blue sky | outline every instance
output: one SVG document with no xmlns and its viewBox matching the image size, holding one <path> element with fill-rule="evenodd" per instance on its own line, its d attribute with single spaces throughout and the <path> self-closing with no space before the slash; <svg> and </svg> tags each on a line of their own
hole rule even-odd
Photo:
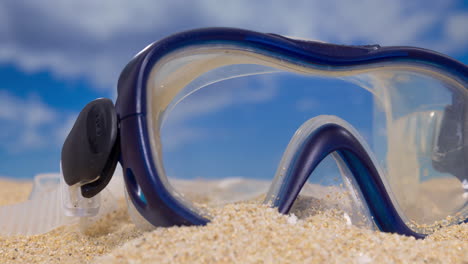
<svg viewBox="0 0 468 264">
<path fill-rule="evenodd" d="M 193 28 L 213 26 L 230 26 L 345 44 L 409 45 L 423 47 L 445 53 L 468 64 L 468 4 L 464 0 L 418 1 L 367 1 L 221 1 L 207 0 L 190 2 L 182 1 L 61 1 L 57 0 L 25 2 L 7 0 L 0 2 L 0 128 L 0 176 L 29 178 L 40 172 L 58 171 L 61 145 L 77 114 L 86 103 L 98 97 L 116 98 L 116 84 L 119 73 L 132 56 L 150 43 L 175 32 Z M 199 127 L 210 128 L 210 124 L 198 119 L 187 119 L 181 118 L 171 134 L 175 139 L 168 138 L 167 147 L 183 154 L 180 148 L 196 144 L 197 137 L 196 133 L 181 133 L 183 127 L 202 135 L 205 131 Z M 300 88 L 296 94 L 282 95 L 283 90 L 271 88 L 254 93 L 257 105 L 266 102 L 265 111 L 281 114 L 279 108 L 269 109 L 274 101 L 284 104 L 290 102 L 305 109 L 313 108 L 315 102 L 301 99 Z M 191 106 L 201 113 L 205 111 L 217 111 L 220 121 L 241 106 L 235 102 L 235 94 L 227 93 L 210 109 Z M 226 159 L 218 161 L 238 176 L 242 173 Z M 270 163 L 277 158 L 265 154 L 263 163 Z M 259 78 L 246 83 L 264 82 Z M 327 95 L 318 92 L 311 97 Z M 201 164 L 199 160 L 191 159 L 194 164 Z M 273 79 L 277 83 L 281 83 L 281 79 Z M 345 108 L 337 108 L 338 113 Z M 205 96 L 210 96 L 208 89 Z"/>
</svg>

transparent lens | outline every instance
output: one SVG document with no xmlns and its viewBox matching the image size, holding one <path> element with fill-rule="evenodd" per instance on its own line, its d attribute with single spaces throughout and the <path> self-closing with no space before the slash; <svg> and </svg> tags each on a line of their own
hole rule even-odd
<svg viewBox="0 0 468 264">
<path fill-rule="evenodd" d="M 155 67 L 148 85 L 150 130 L 154 136 L 151 143 L 156 162 L 167 187 L 193 210 L 205 206 L 218 206 L 228 202 L 249 201 L 263 202 L 287 145 L 297 129 L 309 119 L 322 115 L 334 115 L 348 122 L 366 142 L 382 171 L 385 187 L 402 218 L 418 232 L 430 232 L 438 226 L 457 222 L 467 217 L 467 195 L 462 183 L 467 178 L 468 142 L 468 97 L 464 83 L 441 74 L 436 70 L 410 65 L 382 65 L 367 68 L 361 67 L 334 70 L 316 65 L 307 65 L 250 51 L 226 50 L 227 49 L 205 49 L 184 51 L 174 54 Z M 373 228 L 372 218 L 353 179 L 338 158 L 327 157 L 311 175 L 300 196 L 314 202 L 309 205 L 341 210 L 349 216 L 352 222 Z"/>
<path fill-rule="evenodd" d="M 305 122 L 316 115 L 329 114 L 338 115 L 360 127 L 362 134 L 370 136 L 372 128 L 372 95 L 367 91 L 355 85 L 339 80 L 306 77 L 293 73 L 281 72 L 226 80 L 209 85 L 186 97 L 168 113 L 161 133 L 164 167 L 170 183 L 187 198 L 217 205 L 229 202 L 257 199 L 261 202 L 272 181 L 284 151 L 294 133 Z M 192 187 L 195 180 L 197 187 Z"/>
</svg>

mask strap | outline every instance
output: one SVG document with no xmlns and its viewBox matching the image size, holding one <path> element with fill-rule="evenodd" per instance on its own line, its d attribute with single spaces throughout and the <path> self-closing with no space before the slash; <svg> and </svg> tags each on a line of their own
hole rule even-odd
<svg viewBox="0 0 468 264">
<path fill-rule="evenodd" d="M 4 206 L 0 207 L 0 235 L 4 236 L 19 235 L 33 235 L 45 233 L 58 227 L 64 225 L 77 223 L 79 218 L 66 216 L 62 204 L 62 194 L 59 182 L 60 174 L 43 174 L 35 177 L 33 189 L 29 200 L 18 204 Z"/>
<path fill-rule="evenodd" d="M 65 225 L 79 224 L 81 230 L 84 230 L 101 217 L 117 209 L 117 200 L 123 198 L 124 186 L 120 167 L 114 175 L 107 188 L 93 198 L 83 198 L 87 202 L 91 201 L 91 210 L 86 211 L 82 207 L 80 211 L 72 211 L 65 201 L 71 201 L 65 197 L 69 197 L 68 187 L 63 180 L 63 175 L 58 173 L 43 174 L 37 175 L 34 179 L 34 184 L 29 199 L 24 202 L 0 207 L 0 236 L 13 236 L 22 235 L 26 236 L 42 234 Z"/>
</svg>

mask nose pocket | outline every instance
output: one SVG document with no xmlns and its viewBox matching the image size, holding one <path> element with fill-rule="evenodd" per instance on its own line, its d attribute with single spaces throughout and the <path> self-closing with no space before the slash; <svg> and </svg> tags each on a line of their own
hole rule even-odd
<svg viewBox="0 0 468 264">
<path fill-rule="evenodd" d="M 374 230 L 376 227 L 372 221 L 372 217 L 354 177 L 348 166 L 338 152 L 333 152 L 324 158 L 313 171 L 299 193 L 289 212 L 294 214 L 300 219 L 304 219 L 312 216 L 318 213 L 330 212 L 337 217 L 345 220 L 347 224 Z"/>
<path fill-rule="evenodd" d="M 277 208 L 282 213 L 288 213 L 292 208 L 304 186 L 316 193 L 323 192 L 322 196 L 326 201 L 325 205 L 331 205 L 348 212 L 346 218 L 357 220 L 360 224 L 371 228 L 375 225 L 383 231 L 413 233 L 405 224 L 394 202 L 387 192 L 386 185 L 382 177 L 383 175 L 368 146 L 355 129 L 349 124 L 335 116 L 319 116 L 304 123 L 296 132 L 289 144 L 282 158 L 273 183 L 267 195 L 265 202 Z M 333 156 L 341 175 L 342 184 L 337 186 L 322 186 L 318 184 L 306 185 L 308 178 L 319 168 L 319 164 L 328 156 Z M 332 194 L 345 199 L 341 200 L 331 201 Z"/>
</svg>

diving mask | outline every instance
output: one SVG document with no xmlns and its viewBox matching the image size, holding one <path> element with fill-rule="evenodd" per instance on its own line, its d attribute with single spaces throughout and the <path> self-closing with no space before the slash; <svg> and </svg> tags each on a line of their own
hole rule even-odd
<svg viewBox="0 0 468 264">
<path fill-rule="evenodd" d="M 110 181 L 117 163 L 121 164 L 130 213 L 137 224 L 143 226 L 200 225 L 207 224 L 211 216 L 204 206 L 255 199 L 277 208 L 282 213 L 288 213 L 300 197 L 342 210 L 357 224 L 373 229 L 421 238 L 442 226 L 468 222 L 468 66 L 439 53 L 413 47 L 343 46 L 236 29 L 212 28 L 183 32 L 153 43 L 136 55 L 123 71 L 118 82 L 118 96 L 115 106 L 107 99 L 97 99 L 84 108 L 65 142 L 62 152 L 62 206 L 56 207 L 71 218 L 94 216 L 100 209 L 99 197 Z M 48 231 L 38 227 L 35 232 Z"/>
</svg>

